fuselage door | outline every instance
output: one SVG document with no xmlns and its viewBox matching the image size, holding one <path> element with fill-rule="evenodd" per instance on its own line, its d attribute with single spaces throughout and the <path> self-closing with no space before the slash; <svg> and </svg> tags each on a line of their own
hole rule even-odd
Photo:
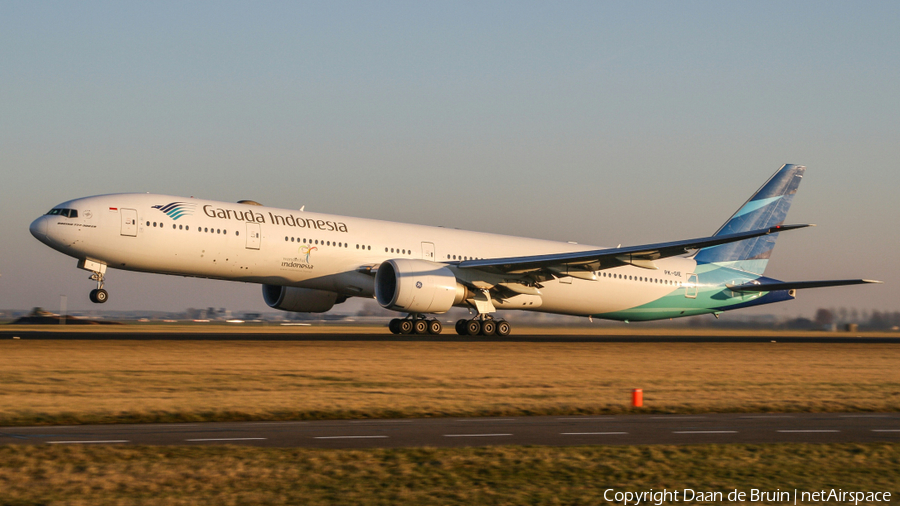
<svg viewBox="0 0 900 506">
<path fill-rule="evenodd" d="M 422 242 L 422 258 L 426 260 L 432 261 L 436 261 L 435 254 L 435 247 L 433 243 L 427 242 Z"/>
<path fill-rule="evenodd" d="M 699 290 L 699 282 L 698 275 L 694 273 L 688 273 L 689 277 L 687 282 L 685 284 L 685 297 L 690 298 L 697 298 Z"/>
<path fill-rule="evenodd" d="M 260 225 L 257 223 L 247 223 L 247 236 L 246 249 L 252 249 L 259 250 L 260 248 L 261 236 Z"/>
<path fill-rule="evenodd" d="M 136 237 L 138 228 L 137 225 L 137 211 L 134 209 L 127 209 L 124 208 L 120 209 L 121 223 L 121 236 L 129 236 Z"/>
</svg>

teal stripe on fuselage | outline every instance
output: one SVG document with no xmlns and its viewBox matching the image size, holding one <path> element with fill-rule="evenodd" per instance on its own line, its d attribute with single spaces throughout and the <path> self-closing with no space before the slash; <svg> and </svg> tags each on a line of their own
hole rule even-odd
<svg viewBox="0 0 900 506">
<path fill-rule="evenodd" d="M 669 294 L 646 304 L 625 310 L 592 315 L 593 317 L 616 320 L 646 321 L 714 313 L 751 305 L 761 304 L 785 300 L 785 297 L 767 297 L 768 292 L 741 293 L 729 290 L 725 284 L 741 284 L 748 283 L 760 278 L 759 275 L 714 264 L 702 264 L 696 266 L 695 272 L 698 276 L 697 298 L 689 298 L 684 294 L 692 288 L 683 286 Z"/>
</svg>

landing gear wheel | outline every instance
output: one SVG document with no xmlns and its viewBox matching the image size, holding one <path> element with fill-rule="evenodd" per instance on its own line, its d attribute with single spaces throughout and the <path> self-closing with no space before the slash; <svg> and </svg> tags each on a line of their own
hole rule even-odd
<svg viewBox="0 0 900 506">
<path fill-rule="evenodd" d="M 508 336 L 511 331 L 511 327 L 508 322 L 504 320 L 499 320 L 501 321 L 496 322 L 496 335 L 501 336 Z"/>
<path fill-rule="evenodd" d="M 494 321 L 490 320 L 485 320 L 481 322 L 481 330 L 480 334 L 485 336 L 489 336 L 494 335 L 496 329 L 496 325 Z"/>
<path fill-rule="evenodd" d="M 428 322 L 428 333 L 434 335 L 440 334 L 442 330 L 442 325 L 440 321 L 435 319 Z"/>
<path fill-rule="evenodd" d="M 95 289 L 90 292 L 90 298 L 92 302 L 97 303 L 105 303 L 108 299 L 108 292 L 104 289 Z"/>
<path fill-rule="evenodd" d="M 389 323 L 389 329 L 392 334 L 398 334 L 400 333 L 399 326 L 399 319 L 392 319 Z"/>
<path fill-rule="evenodd" d="M 416 319 L 413 325 L 413 330 L 415 334 L 424 334 L 428 332 L 429 325 L 427 320 L 422 319 Z"/>
<path fill-rule="evenodd" d="M 413 330 L 414 325 L 412 321 L 408 319 L 400 319 L 398 325 L 399 334 L 410 334 Z"/>
<path fill-rule="evenodd" d="M 467 320 L 463 319 L 461 319 L 457 321 L 455 325 L 455 329 L 458 335 L 467 335 L 466 328 Z"/>
<path fill-rule="evenodd" d="M 473 336 L 478 335 L 481 331 L 481 323 L 477 320 L 470 320 L 466 322 L 465 327 L 466 335 Z"/>
</svg>

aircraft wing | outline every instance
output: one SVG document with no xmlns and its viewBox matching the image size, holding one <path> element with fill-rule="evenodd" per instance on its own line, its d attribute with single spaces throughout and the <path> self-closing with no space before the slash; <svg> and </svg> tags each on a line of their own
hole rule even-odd
<svg viewBox="0 0 900 506">
<path fill-rule="evenodd" d="M 761 229 L 724 235 L 670 242 L 586 251 L 492 259 L 466 260 L 458 263 L 458 267 L 464 269 L 476 269 L 490 272 L 512 274 L 524 274 L 544 270 L 554 273 L 578 277 L 594 276 L 590 272 L 626 265 L 630 265 L 650 269 L 659 269 L 652 261 L 684 254 L 694 250 L 806 227 L 814 225 L 799 224 L 797 225 L 782 225 Z"/>
<path fill-rule="evenodd" d="M 862 279 L 849 279 L 845 280 L 834 280 L 812 281 L 790 282 L 766 282 L 737 285 L 725 285 L 731 290 L 737 292 L 764 292 L 780 290 L 802 289 L 826 287 L 841 286 L 872 283 L 881 284 L 881 281 Z"/>
</svg>

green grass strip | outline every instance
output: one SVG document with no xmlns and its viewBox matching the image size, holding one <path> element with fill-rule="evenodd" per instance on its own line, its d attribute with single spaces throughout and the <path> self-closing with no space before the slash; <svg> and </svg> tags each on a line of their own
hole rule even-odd
<svg viewBox="0 0 900 506">
<path fill-rule="evenodd" d="M 554 505 L 612 504 L 604 500 L 605 491 L 693 490 L 706 492 L 799 490 L 892 491 L 891 503 L 899 499 L 900 442 L 873 444 L 801 444 L 654 446 L 526 447 L 444 448 L 347 450 L 277 449 L 225 446 L 187 447 L 92 447 L 0 446 L 0 505 L 88 504 L 205 505 L 347 504 L 362 505 L 504 505 L 509 504 Z"/>
</svg>

